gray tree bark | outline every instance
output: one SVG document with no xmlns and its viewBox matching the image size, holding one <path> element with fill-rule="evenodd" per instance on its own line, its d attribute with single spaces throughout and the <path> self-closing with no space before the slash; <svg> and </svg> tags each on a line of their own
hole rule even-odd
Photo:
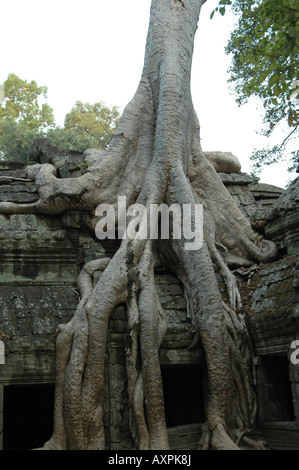
<svg viewBox="0 0 299 470">
<path fill-rule="evenodd" d="M 200 250 L 186 250 L 183 239 L 160 240 L 124 239 L 113 258 L 93 261 L 84 266 L 78 280 L 81 298 L 73 318 L 67 325 L 61 325 L 57 340 L 57 350 L 54 434 L 44 449 L 105 449 L 103 418 L 104 362 L 109 315 L 116 305 L 126 302 L 128 314 L 128 332 L 125 352 L 128 375 L 128 391 L 132 414 L 132 432 L 139 449 L 169 449 L 164 412 L 163 390 L 159 360 L 159 348 L 167 327 L 154 282 L 155 268 L 160 265 L 171 267 L 184 287 L 191 318 L 203 345 L 208 374 L 208 395 L 207 418 L 199 448 L 204 449 L 238 449 L 241 442 L 256 447 L 263 445 L 248 436 L 255 427 L 256 403 L 251 371 L 251 345 L 235 277 L 228 268 L 232 265 L 248 266 L 254 263 L 270 261 L 276 254 L 276 247 L 253 231 L 249 222 L 239 210 L 201 149 L 199 124 L 192 104 L 190 80 L 194 41 L 202 0 L 152 0 L 150 20 L 145 52 L 144 66 L 138 88 L 132 100 L 127 106 L 108 148 L 82 176 L 71 180 L 57 178 L 53 165 L 36 165 L 28 168 L 28 177 L 36 180 L 40 198 L 37 203 L 20 205 L 1 202 L 0 211 L 6 213 L 23 212 L 60 213 L 71 208 L 94 212 L 99 203 L 117 204 L 117 196 L 126 196 L 128 206 L 137 202 L 149 208 L 151 204 L 204 204 L 204 243 Z M 218 269 L 226 283 L 230 306 L 223 303 L 215 273 Z M 101 268 L 104 272 L 94 288 L 93 273 Z M 93 231 L 97 220 L 95 216 L 90 227 Z M 141 365 L 137 368 L 137 355 L 141 356 Z"/>
</svg>

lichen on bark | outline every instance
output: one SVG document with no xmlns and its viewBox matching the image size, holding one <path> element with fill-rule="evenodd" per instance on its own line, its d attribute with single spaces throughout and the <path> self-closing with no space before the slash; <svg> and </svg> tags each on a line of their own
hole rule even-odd
<svg viewBox="0 0 299 470">
<path fill-rule="evenodd" d="M 40 199 L 31 204 L 0 203 L 0 211 L 4 213 L 29 212 L 55 214 L 71 209 L 89 211 L 92 215 L 89 229 L 94 230 L 97 222 L 95 211 L 100 202 L 116 206 L 118 196 L 126 196 L 127 206 L 138 202 L 148 209 L 151 204 L 203 205 L 204 217 L 203 221 L 204 241 L 199 250 L 185 250 L 185 239 L 124 239 L 113 257 L 92 261 L 84 266 L 78 279 L 81 298 L 72 320 L 61 327 L 57 338 L 54 433 L 43 449 L 105 449 L 105 440 L 103 417 L 104 369 L 108 323 L 110 314 L 116 305 L 126 302 L 128 317 L 125 351 L 128 377 L 128 393 L 131 410 L 131 432 L 139 449 L 169 449 L 165 419 L 162 381 L 159 360 L 159 349 L 167 327 L 154 280 L 155 269 L 162 265 L 172 270 L 183 285 L 189 314 L 203 347 L 208 376 L 207 414 L 199 449 L 238 449 L 242 442 L 257 448 L 261 444 L 248 436 L 255 429 L 256 405 L 251 366 L 251 345 L 236 280 L 229 268 L 268 261 L 275 257 L 277 248 L 254 231 L 246 218 L 237 207 L 201 148 L 199 123 L 192 103 L 190 81 L 194 39 L 203 0 L 152 0 L 151 12 L 142 75 L 135 95 L 124 111 L 118 127 L 106 151 L 100 153 L 84 175 L 73 179 L 58 179 L 53 165 L 45 164 L 28 167 L 28 178 L 35 179 Z M 216 274 L 218 269 L 227 287 L 229 306 L 224 303 L 219 290 Z M 93 286 L 93 275 L 99 268 L 103 272 L 97 284 Z"/>
</svg>

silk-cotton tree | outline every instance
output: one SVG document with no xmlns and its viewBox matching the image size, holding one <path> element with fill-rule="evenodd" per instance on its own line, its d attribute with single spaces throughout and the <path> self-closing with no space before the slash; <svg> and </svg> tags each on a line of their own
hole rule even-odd
<svg viewBox="0 0 299 470">
<path fill-rule="evenodd" d="M 103 420 L 104 370 L 109 317 L 114 307 L 125 302 L 127 309 L 127 334 L 125 350 L 128 382 L 128 394 L 132 417 L 132 432 L 138 449 L 168 449 L 168 439 L 164 410 L 163 390 L 159 360 L 159 350 L 167 325 L 154 280 L 156 267 L 165 266 L 175 274 L 183 286 L 189 313 L 203 348 L 208 378 L 206 421 L 199 445 L 199 449 L 239 449 L 239 444 L 262 448 L 262 443 L 254 440 L 250 434 L 255 428 L 256 402 L 252 377 L 251 346 L 236 280 L 230 266 L 249 266 L 254 263 L 267 262 L 275 257 L 276 247 L 253 230 L 248 220 L 237 207 L 201 148 L 199 123 L 192 103 L 190 88 L 190 77 L 195 34 L 203 0 L 152 0 L 143 71 L 135 95 L 125 109 L 108 148 L 97 155 L 86 173 L 76 178 L 62 179 L 57 177 L 55 167 L 49 164 L 34 165 L 27 168 L 28 178 L 35 179 L 40 199 L 31 204 L 0 203 L 1 213 L 27 213 L 58 214 L 71 209 L 89 211 L 92 216 L 89 228 L 94 231 L 97 223 L 96 208 L 103 203 L 116 207 L 119 195 L 126 198 L 127 206 L 137 203 L 147 209 L 153 204 L 203 205 L 203 226 L 204 240 L 201 249 L 187 251 L 184 238 L 155 239 L 135 237 L 124 238 L 113 257 L 91 261 L 82 267 L 78 280 L 81 297 L 70 323 L 60 326 L 56 346 L 56 386 L 53 436 L 43 449 L 105 449 L 105 434 Z M 219 290 L 216 271 L 220 273 L 226 285 L 229 302 L 224 302 Z M 98 269 L 103 272 L 94 287 L 93 276 Z"/>
</svg>

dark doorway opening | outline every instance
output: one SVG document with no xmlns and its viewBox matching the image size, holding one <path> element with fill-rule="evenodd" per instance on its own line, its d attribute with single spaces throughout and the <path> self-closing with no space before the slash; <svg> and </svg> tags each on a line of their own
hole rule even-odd
<svg viewBox="0 0 299 470">
<path fill-rule="evenodd" d="M 282 421 L 293 421 L 295 418 L 292 397 L 291 385 L 289 377 L 289 362 L 287 356 L 261 356 L 261 366 L 259 369 L 259 413 L 261 421 L 281 422 Z"/>
<path fill-rule="evenodd" d="M 45 385 L 33 385 L 11 386 L 4 386 L 4 393 L 3 422 L 3 450 L 19 450 L 32 449 L 40 447 L 51 437 L 53 428 L 54 390 L 55 388 L 53 384 Z"/>
<path fill-rule="evenodd" d="M 179 426 L 197 423 L 202 423 L 205 421 L 204 400 L 203 370 L 200 366 L 186 365 L 173 365 L 169 366 L 161 366 L 163 385 L 165 408 L 165 415 L 167 427 Z"/>
</svg>

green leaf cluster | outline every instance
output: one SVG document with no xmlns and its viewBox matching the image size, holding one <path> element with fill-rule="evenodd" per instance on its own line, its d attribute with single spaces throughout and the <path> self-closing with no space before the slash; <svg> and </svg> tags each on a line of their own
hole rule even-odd
<svg viewBox="0 0 299 470">
<path fill-rule="evenodd" d="M 231 6 L 233 2 L 233 0 L 220 0 L 218 6 L 212 11 L 210 15 L 210 19 L 212 19 L 215 13 L 218 12 L 223 16 L 225 15 L 226 10 L 226 6 Z"/>
<path fill-rule="evenodd" d="M 3 84 L 3 101 L 0 106 L 0 154 L 1 158 L 23 161 L 26 159 L 28 148 L 34 140 L 44 135 L 47 130 L 54 126 L 54 114 L 52 109 L 48 104 L 44 102 L 47 96 L 47 87 L 37 85 L 36 81 L 29 82 L 20 78 L 16 75 L 11 73 Z"/>
<path fill-rule="evenodd" d="M 4 102 L 2 106 L 0 106 L 0 123 L 17 123 L 26 127 L 26 129 L 33 131 L 42 131 L 49 127 L 54 125 L 54 116 L 53 111 L 47 103 L 40 104 L 40 98 L 46 98 L 47 91 L 47 87 L 43 86 L 38 86 L 35 80 L 30 82 L 20 79 L 16 74 L 10 74 L 4 84 Z"/>
<path fill-rule="evenodd" d="M 85 151 L 87 148 L 104 149 L 107 147 L 118 124 L 120 115 L 117 107 L 114 106 L 110 108 L 106 106 L 102 101 L 94 104 L 84 103 L 77 101 L 71 111 L 66 115 L 64 123 L 64 128 L 57 128 L 48 135 L 57 146 L 69 150 Z"/>
<path fill-rule="evenodd" d="M 47 97 L 47 86 L 38 86 L 35 81 L 29 82 L 21 79 L 14 74 L 10 74 L 4 84 L 4 99 L 0 106 L 0 159 L 22 161 L 26 161 L 28 151 L 35 140 L 42 137 L 50 140 L 52 144 L 66 151 L 77 151 L 82 152 L 88 148 L 105 149 L 109 143 L 113 133 L 117 126 L 120 117 L 118 109 L 114 106 L 110 108 L 106 106 L 101 102 L 93 104 L 84 103 L 77 101 L 71 111 L 66 115 L 63 128 L 55 124 L 53 109 L 47 103 L 43 102 Z"/>
<path fill-rule="evenodd" d="M 265 127 L 262 132 L 268 138 L 281 123 L 286 123 L 290 130 L 289 135 L 293 136 L 298 132 L 299 116 L 299 85 L 295 86 L 296 82 L 299 78 L 299 0 L 220 0 L 218 10 L 221 14 L 225 14 L 225 7 L 230 6 L 232 10 L 238 17 L 238 22 L 225 49 L 226 53 L 231 55 L 232 62 L 229 71 L 230 77 L 229 81 L 233 86 L 238 105 L 246 103 L 250 97 L 255 96 L 262 100 L 264 108 L 264 121 Z M 278 145 L 273 149 L 272 157 L 278 149 L 286 148 L 287 138 L 282 145 Z M 263 157 L 259 160 L 267 162 L 264 154 L 260 153 Z"/>
</svg>

